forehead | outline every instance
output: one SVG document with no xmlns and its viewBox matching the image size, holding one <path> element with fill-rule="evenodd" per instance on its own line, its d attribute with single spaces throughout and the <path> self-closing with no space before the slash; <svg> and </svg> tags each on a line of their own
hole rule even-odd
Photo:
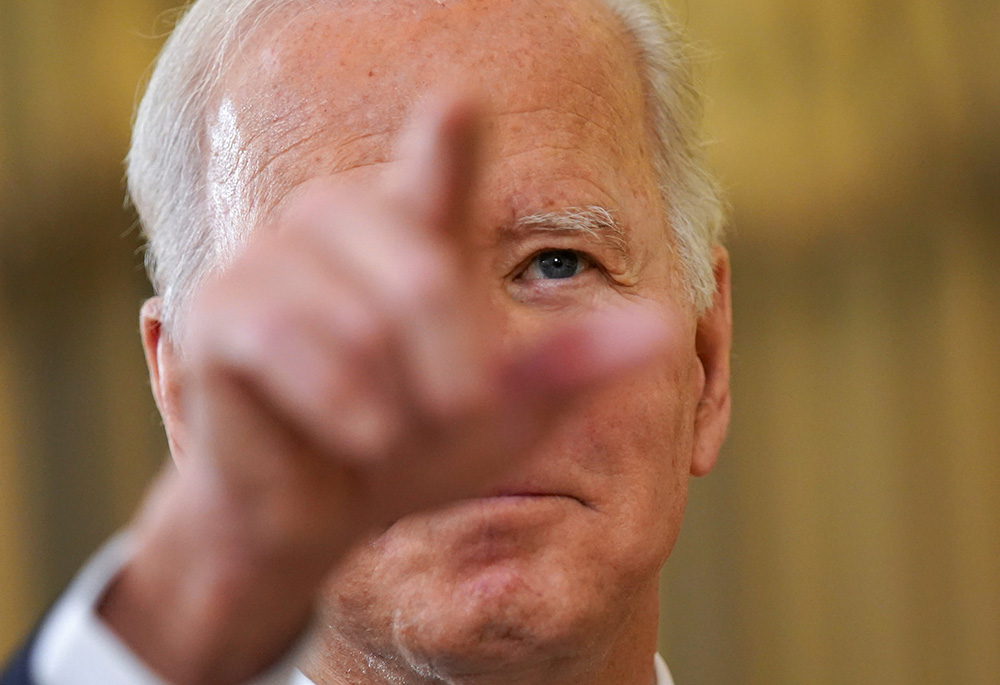
<svg viewBox="0 0 1000 685">
<path fill-rule="evenodd" d="M 399 131 L 422 98 L 442 88 L 470 90 L 488 103 L 487 127 L 500 160 L 492 171 L 501 174 L 515 166 L 543 162 L 552 174 L 569 176 L 585 166 L 591 178 L 577 179 L 613 196 L 622 173 L 648 164 L 644 87 L 630 39 L 612 11 L 596 0 L 402 0 L 360 1 L 289 12 L 272 19 L 248 41 L 224 82 L 208 127 L 211 144 L 209 178 L 216 204 L 232 211 L 238 193 L 259 206 L 273 206 L 294 186 L 317 175 L 378 173 L 391 158 Z"/>
</svg>

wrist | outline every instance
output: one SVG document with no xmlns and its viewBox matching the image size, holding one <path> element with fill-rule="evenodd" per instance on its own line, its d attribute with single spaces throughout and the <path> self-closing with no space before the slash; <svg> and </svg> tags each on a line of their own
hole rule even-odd
<svg viewBox="0 0 1000 685">
<path fill-rule="evenodd" d="M 174 472 L 159 483 L 134 526 L 135 554 L 111 583 L 97 609 L 104 621 L 152 668 L 173 683 L 234 683 L 249 679 L 278 660 L 297 641 L 310 622 L 315 599 L 328 572 L 329 561 L 290 546 L 261 545 L 250 537 L 245 522 L 227 512 L 220 498 L 207 497 L 200 487 L 182 481 Z"/>
</svg>

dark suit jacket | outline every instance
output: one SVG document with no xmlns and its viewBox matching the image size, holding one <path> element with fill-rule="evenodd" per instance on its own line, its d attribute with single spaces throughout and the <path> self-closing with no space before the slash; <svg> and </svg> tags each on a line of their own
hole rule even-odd
<svg viewBox="0 0 1000 685">
<path fill-rule="evenodd" d="M 0 685 L 34 685 L 29 669 L 30 658 L 37 636 L 37 629 L 28 639 L 22 647 L 11 656 L 0 675 Z"/>
</svg>

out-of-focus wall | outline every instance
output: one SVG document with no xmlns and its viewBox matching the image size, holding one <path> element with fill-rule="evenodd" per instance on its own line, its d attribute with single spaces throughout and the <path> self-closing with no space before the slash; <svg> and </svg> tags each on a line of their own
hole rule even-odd
<svg viewBox="0 0 1000 685">
<path fill-rule="evenodd" d="M 662 645 L 679 683 L 995 683 L 1000 672 L 1000 354 L 996 340 L 1000 325 L 1000 139 L 995 122 L 1000 114 L 1000 4 L 935 0 L 689 0 L 674 7 L 714 54 L 707 62 L 713 154 L 732 197 L 736 330 L 734 427 L 717 472 L 694 484 L 687 525 L 664 577 Z M 12 647 L 98 542 L 126 518 L 165 451 L 141 359 L 136 322 L 139 303 L 147 293 L 130 216 L 121 209 L 121 167 L 135 87 L 156 50 L 167 0 L 2 0 L 0 15 L 0 653 Z"/>
<path fill-rule="evenodd" d="M 933 0 L 701 0 L 682 4 L 692 29 L 715 53 L 708 63 L 711 129 L 718 140 L 713 152 L 732 199 L 735 302 L 734 415 L 732 431 L 716 473 L 694 486 L 686 529 L 665 574 L 663 644 L 679 683 L 1000 683 L 1000 252 L 1000 3 Z"/>
<path fill-rule="evenodd" d="M 31 625 L 89 553 L 130 514 L 145 483 L 165 453 L 145 374 L 138 338 L 138 307 L 147 291 L 131 215 L 123 210 L 122 168 L 136 88 L 161 42 L 149 37 L 164 26 L 156 20 L 169 3 L 153 0 L 3 0 L 0 4 L 0 652 L 6 653 Z"/>
</svg>

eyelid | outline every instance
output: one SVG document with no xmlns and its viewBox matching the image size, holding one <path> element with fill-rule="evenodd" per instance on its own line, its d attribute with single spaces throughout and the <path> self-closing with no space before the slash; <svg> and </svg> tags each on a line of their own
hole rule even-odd
<svg viewBox="0 0 1000 685">
<path fill-rule="evenodd" d="M 551 252 L 570 252 L 577 255 L 583 268 L 573 278 L 578 276 L 585 272 L 595 268 L 602 269 L 600 262 L 590 253 L 582 250 L 566 247 L 557 247 L 551 246 L 533 251 L 530 256 L 521 262 L 511 273 L 511 279 L 516 281 L 521 280 L 538 281 L 543 280 L 547 282 L 564 281 L 572 280 L 571 278 L 561 279 L 523 279 L 522 277 L 531 266 L 541 255 Z"/>
</svg>

